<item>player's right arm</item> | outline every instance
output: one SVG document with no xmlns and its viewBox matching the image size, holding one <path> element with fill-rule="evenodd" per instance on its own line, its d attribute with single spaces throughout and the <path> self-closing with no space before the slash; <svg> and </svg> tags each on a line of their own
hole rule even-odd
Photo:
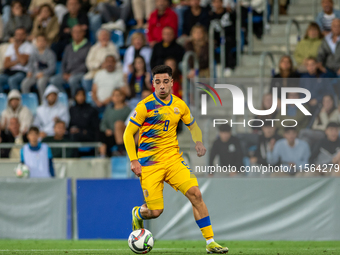
<svg viewBox="0 0 340 255">
<path fill-rule="evenodd" d="M 141 101 L 136 107 L 133 115 L 130 119 L 129 123 L 126 128 L 123 137 L 126 150 L 128 155 L 131 162 L 131 169 L 139 178 L 141 175 L 141 166 L 138 160 L 135 143 L 134 137 L 135 133 L 139 130 L 139 128 L 144 122 L 147 115 L 147 110 L 145 104 Z"/>
</svg>

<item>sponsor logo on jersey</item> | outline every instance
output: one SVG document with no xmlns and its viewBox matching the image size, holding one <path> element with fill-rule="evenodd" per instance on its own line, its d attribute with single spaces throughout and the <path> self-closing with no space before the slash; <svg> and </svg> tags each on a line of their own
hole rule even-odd
<svg viewBox="0 0 340 255">
<path fill-rule="evenodd" d="M 136 109 L 133 114 L 133 118 L 136 118 L 137 114 L 137 113 Z"/>
<path fill-rule="evenodd" d="M 175 107 L 174 110 L 174 112 L 177 116 L 180 112 L 179 108 Z"/>
</svg>

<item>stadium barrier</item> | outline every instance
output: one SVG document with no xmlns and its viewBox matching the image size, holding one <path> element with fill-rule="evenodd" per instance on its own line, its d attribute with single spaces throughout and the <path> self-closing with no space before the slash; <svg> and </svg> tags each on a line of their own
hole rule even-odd
<svg viewBox="0 0 340 255">
<path fill-rule="evenodd" d="M 337 217 L 340 209 L 340 199 L 338 195 L 340 191 L 340 178 L 275 178 L 271 179 L 265 178 L 251 178 L 247 179 L 237 178 L 211 178 L 207 179 L 199 179 L 200 188 L 203 194 L 203 198 L 208 207 L 216 240 L 340 240 L 340 222 Z M 186 197 L 179 193 L 175 194 L 174 190 L 169 185 L 165 185 L 164 192 L 164 203 L 165 209 L 160 218 L 149 221 L 149 229 L 156 239 L 183 239 L 201 240 L 202 236 L 196 224 L 192 214 L 192 208 Z"/>
<path fill-rule="evenodd" d="M 28 179 L 6 178 L 0 178 L 0 238 L 17 239 L 71 239 L 72 220 L 71 213 L 71 182 L 67 179 Z"/>
<path fill-rule="evenodd" d="M 293 25 L 295 25 L 297 29 L 298 34 L 297 39 L 298 43 L 300 41 L 302 36 L 302 32 L 299 24 L 296 20 L 292 19 L 291 19 L 287 21 L 285 35 L 286 33 L 286 54 L 290 56 L 291 55 L 290 44 L 291 29 Z"/>
<path fill-rule="evenodd" d="M 89 148 L 87 147 L 95 148 L 95 156 L 98 156 L 98 149 L 101 145 L 101 143 L 99 142 L 69 142 L 67 143 L 47 143 L 47 145 L 51 148 L 61 148 L 62 150 L 62 158 L 66 158 L 66 149 L 71 148 Z M 6 143 L 0 143 L 0 149 L 4 149 L 21 148 L 23 145 L 24 144 Z M 0 156 L 1 158 L 1 154 Z"/>
<path fill-rule="evenodd" d="M 221 66 L 220 73 L 220 77 L 223 77 L 226 64 L 225 43 L 226 43 L 225 36 L 225 32 L 223 28 L 222 29 L 220 20 L 214 20 L 210 22 L 209 31 L 209 64 L 210 76 L 215 77 L 217 77 L 217 73 L 215 76 L 215 50 L 214 35 L 215 31 L 219 31 L 220 43 L 219 45 L 220 51 Z"/>
</svg>

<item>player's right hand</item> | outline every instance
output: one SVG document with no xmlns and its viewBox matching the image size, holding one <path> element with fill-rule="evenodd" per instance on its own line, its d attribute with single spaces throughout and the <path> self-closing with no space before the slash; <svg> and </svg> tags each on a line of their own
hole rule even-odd
<svg viewBox="0 0 340 255">
<path fill-rule="evenodd" d="M 140 177 L 141 175 L 142 170 L 141 165 L 138 161 L 139 160 L 134 160 L 132 161 L 131 162 L 131 169 L 135 174 L 136 176 Z"/>
</svg>

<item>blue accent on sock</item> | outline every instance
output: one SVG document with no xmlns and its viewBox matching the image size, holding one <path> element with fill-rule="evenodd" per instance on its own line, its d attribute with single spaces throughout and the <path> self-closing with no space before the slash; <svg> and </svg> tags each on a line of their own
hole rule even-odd
<svg viewBox="0 0 340 255">
<path fill-rule="evenodd" d="M 201 219 L 196 221 L 196 222 L 200 229 L 208 226 L 211 225 L 210 218 L 209 216 L 206 217 Z"/>
<path fill-rule="evenodd" d="M 141 214 L 140 212 L 141 208 L 140 206 L 138 210 L 138 215 L 140 216 L 143 221 L 144 219 Z"/>
</svg>

